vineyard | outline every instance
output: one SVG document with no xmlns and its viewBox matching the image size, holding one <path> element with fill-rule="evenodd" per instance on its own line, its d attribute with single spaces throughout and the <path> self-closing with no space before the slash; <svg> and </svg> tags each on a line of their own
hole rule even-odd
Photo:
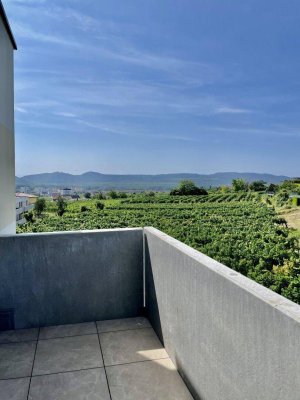
<svg viewBox="0 0 300 400">
<path fill-rule="evenodd" d="M 97 209 L 95 200 L 77 201 L 68 204 L 67 212 L 61 217 L 55 214 L 55 203 L 49 203 L 46 213 L 40 218 L 19 228 L 19 232 L 39 232 L 134 227 L 153 226 L 264 285 L 294 301 L 300 303 L 300 272 L 299 249 L 298 241 L 292 231 L 285 226 L 285 221 L 278 217 L 274 209 L 261 202 L 258 194 L 251 193 L 231 194 L 212 193 L 208 196 L 171 196 L 164 194 L 159 195 L 143 194 L 130 196 L 126 199 L 110 200 L 103 200 L 104 210 Z"/>
</svg>

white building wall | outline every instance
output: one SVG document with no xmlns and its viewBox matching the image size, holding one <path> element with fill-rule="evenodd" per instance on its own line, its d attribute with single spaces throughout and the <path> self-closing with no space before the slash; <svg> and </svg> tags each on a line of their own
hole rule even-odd
<svg viewBox="0 0 300 400">
<path fill-rule="evenodd" d="M 34 204 L 30 205 L 30 202 L 29 197 L 23 196 L 25 197 L 16 196 L 15 202 L 16 206 L 15 205 L 16 211 L 16 221 L 17 225 L 21 225 L 25 223 L 26 221 L 25 216 L 24 218 L 24 213 L 31 211 L 34 209 Z"/>
<path fill-rule="evenodd" d="M 13 46 L 0 17 L 0 234 L 10 234 L 15 233 L 16 228 L 15 189 L 15 168 L 14 135 L 14 82 L 13 59 Z"/>
</svg>

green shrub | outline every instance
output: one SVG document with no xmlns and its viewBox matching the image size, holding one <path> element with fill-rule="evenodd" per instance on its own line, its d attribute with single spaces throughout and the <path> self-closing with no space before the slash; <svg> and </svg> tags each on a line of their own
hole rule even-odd
<svg viewBox="0 0 300 400">
<path fill-rule="evenodd" d="M 35 203 L 34 205 L 34 209 L 35 213 L 39 218 L 45 210 L 46 208 L 46 200 L 43 198 L 38 198 Z"/>
<path fill-rule="evenodd" d="M 103 210 L 105 206 L 104 205 L 102 202 L 98 201 L 97 203 L 96 201 L 96 208 L 99 210 Z"/>
<path fill-rule="evenodd" d="M 24 217 L 27 222 L 29 223 L 33 223 L 34 221 L 34 215 L 32 211 L 29 212 L 25 213 L 24 212 Z"/>
<path fill-rule="evenodd" d="M 179 183 L 179 184 L 175 189 L 171 190 L 170 195 L 174 196 L 175 195 L 181 196 L 196 195 L 208 195 L 208 193 L 204 188 L 200 188 L 195 185 L 193 181 L 189 180 L 184 180 Z"/>
<path fill-rule="evenodd" d="M 61 196 L 60 195 L 57 199 L 57 213 L 59 216 L 63 216 L 64 212 L 65 213 L 67 209 L 67 203 L 65 199 Z"/>
</svg>

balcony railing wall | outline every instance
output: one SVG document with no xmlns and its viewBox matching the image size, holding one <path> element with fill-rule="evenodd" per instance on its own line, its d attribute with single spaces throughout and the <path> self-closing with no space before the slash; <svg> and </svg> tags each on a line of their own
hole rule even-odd
<svg viewBox="0 0 300 400">
<path fill-rule="evenodd" d="M 150 321 L 163 342 L 166 349 L 196 399 L 207 400 L 298 400 L 300 391 L 300 306 L 265 288 L 195 250 L 153 228 L 145 228 L 146 272 L 146 301 Z"/>
<path fill-rule="evenodd" d="M 139 316 L 146 312 L 152 324 L 196 400 L 299 400 L 300 386 L 300 307 L 191 248 L 153 228 L 144 228 L 144 236 L 142 229 L 126 229 L 17 235 L 0 238 L 0 310 L 14 309 L 15 328 L 22 328 Z"/>
<path fill-rule="evenodd" d="M 0 310 L 14 309 L 15 328 L 23 328 L 117 318 L 132 317 L 140 315 L 143 304 L 143 229 L 124 229 L 122 230 L 112 230 L 32 234 L 25 234 L 14 236 L 0 237 Z"/>
</svg>

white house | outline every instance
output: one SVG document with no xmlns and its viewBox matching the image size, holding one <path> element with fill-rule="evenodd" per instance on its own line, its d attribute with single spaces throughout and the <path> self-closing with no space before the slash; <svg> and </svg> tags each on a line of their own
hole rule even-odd
<svg viewBox="0 0 300 400">
<path fill-rule="evenodd" d="M 30 195 L 22 194 L 16 194 L 16 202 L 15 200 L 16 208 L 16 222 L 19 226 L 20 225 L 24 224 L 26 221 L 24 217 L 24 213 L 33 210 L 35 204 L 31 203 L 31 199 Z"/>
<path fill-rule="evenodd" d="M 0 234 L 14 234 L 16 229 L 15 204 L 15 163 L 14 138 L 14 53 L 17 47 L 4 10 L 1 0 L 0 1 Z"/>
</svg>

